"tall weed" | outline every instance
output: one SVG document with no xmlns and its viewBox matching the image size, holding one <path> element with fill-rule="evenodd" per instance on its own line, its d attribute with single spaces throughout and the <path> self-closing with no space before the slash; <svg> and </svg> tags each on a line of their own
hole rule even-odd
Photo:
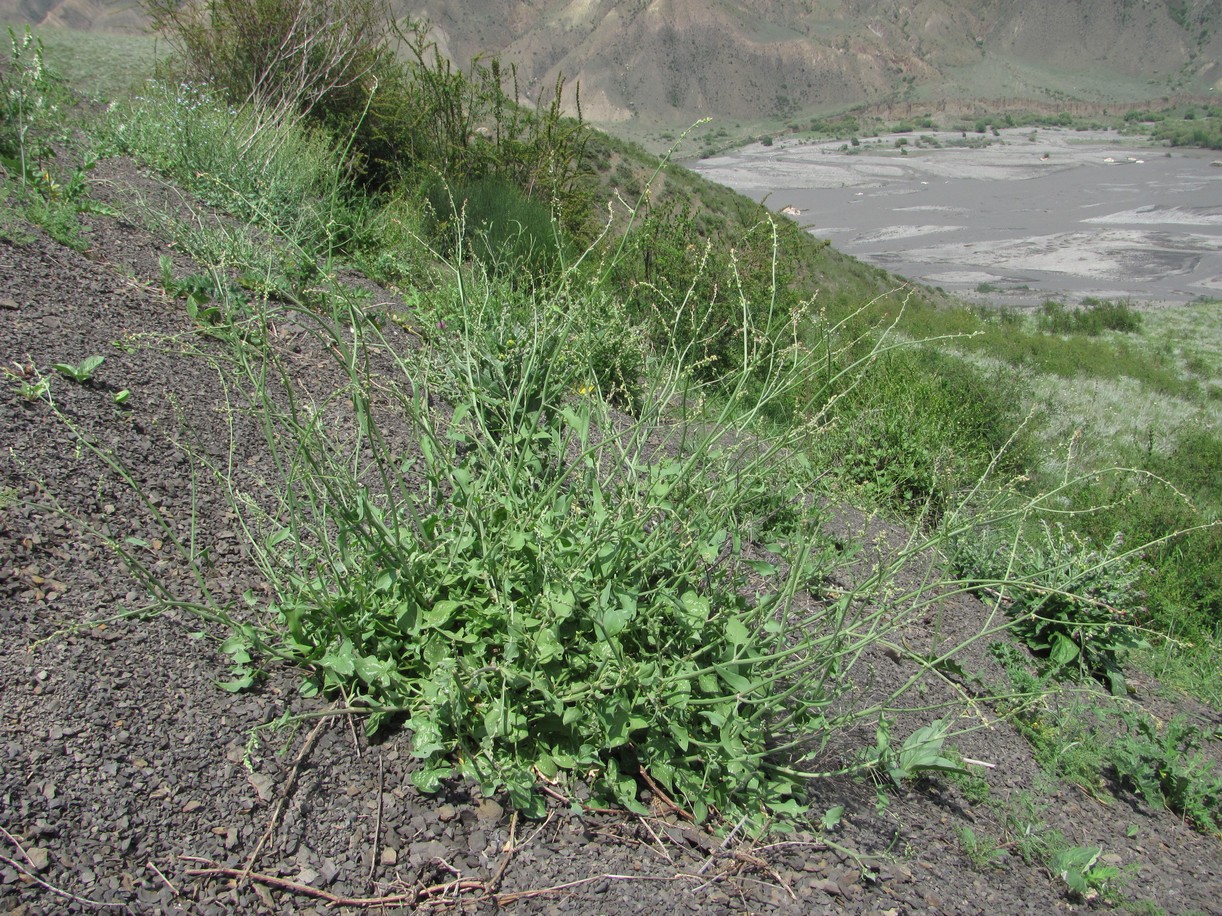
<svg viewBox="0 0 1222 916">
<path fill-rule="evenodd" d="M 583 346 L 578 320 L 599 326 L 599 302 L 573 307 L 589 291 L 577 273 L 545 296 L 479 280 L 455 264 L 452 304 L 422 350 L 398 350 L 358 301 L 337 290 L 317 308 L 253 301 L 255 307 L 287 311 L 336 362 L 337 390 L 311 398 L 264 338 L 233 334 L 226 370 L 231 402 L 252 404 L 278 471 L 265 504 L 250 497 L 239 467 L 207 463 L 231 503 L 272 599 L 256 621 L 235 625 L 226 608 L 204 604 L 200 613 L 234 628 L 225 645 L 235 664 L 234 690 L 252 683 L 259 653 L 296 661 L 308 671 L 308 690 L 340 696 L 348 712 L 365 714 L 370 732 L 400 721 L 411 731 L 418 787 L 429 791 L 460 775 L 535 815 L 545 806 L 535 784 L 541 774 L 571 795 L 587 782 L 595 799 L 642 811 L 645 787 L 702 819 L 758 825 L 805 811 L 807 781 L 829 773 L 823 749 L 854 724 L 877 723 L 874 745 L 829 767 L 898 782 L 926 769 L 954 768 L 941 754 L 949 726 L 941 719 L 892 744 L 890 720 L 904 693 L 958 650 L 941 645 L 927 658 L 903 647 L 896 632 L 935 603 L 948 584 L 939 578 L 897 588 L 897 571 L 931 545 L 916 538 L 836 596 L 820 591 L 843 552 L 820 536 L 814 489 L 820 471 L 804 459 L 813 425 L 793 426 L 767 439 L 756 436 L 772 402 L 821 383 L 822 366 L 785 341 L 743 351 L 762 364 L 746 366 L 721 399 L 680 361 L 648 361 L 636 417 L 616 412 L 597 394 L 605 384 Z M 855 706 L 850 695 L 865 651 L 881 642 L 913 658 L 915 674 L 889 694 Z"/>
</svg>

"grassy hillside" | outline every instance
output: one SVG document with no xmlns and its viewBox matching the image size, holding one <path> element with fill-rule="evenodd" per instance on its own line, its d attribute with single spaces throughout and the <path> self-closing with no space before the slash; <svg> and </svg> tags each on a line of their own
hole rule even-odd
<svg viewBox="0 0 1222 916">
<path fill-rule="evenodd" d="M 197 466 L 225 494 L 261 584 L 250 617 L 207 592 L 207 553 L 181 543 L 205 593 L 189 608 L 226 633 L 235 691 L 256 684 L 269 657 L 301 665 L 308 690 L 337 697 L 373 731 L 407 721 L 423 791 L 459 774 L 531 815 L 543 813 L 538 779 L 586 779 L 592 802 L 639 810 L 642 779 L 697 820 L 758 828 L 808 814 L 807 781 L 822 777 L 828 743 L 867 728 L 875 741 L 831 769 L 877 780 L 879 796 L 923 773 L 964 773 L 943 750 L 952 729 L 950 713 L 891 741 L 887 715 L 916 677 L 876 704 L 855 706 L 841 689 L 891 653 L 992 714 L 1022 722 L 1031 741 L 1067 750 L 1083 742 L 1054 700 L 1066 683 L 1106 707 L 1144 656 L 1217 704 L 1222 439 L 1217 435 L 1219 357 L 1208 310 L 1148 318 L 1117 302 L 1023 316 L 974 312 L 844 257 L 758 205 L 564 116 L 559 105 L 521 108 L 499 63 L 460 75 L 421 40 L 404 64 L 379 35 L 305 81 L 281 58 L 261 74 L 216 70 L 250 34 L 226 26 L 199 34 L 182 72 L 104 107 L 79 105 L 43 62 L 38 41 L 16 37 L 3 76 L 4 244 L 22 246 L 26 224 L 87 253 L 90 219 L 120 218 L 90 181 L 95 161 L 127 156 L 183 190 L 124 212 L 166 240 L 158 283 L 201 340 L 218 341 L 217 372 L 265 432 L 279 475 L 270 504 L 247 494 L 239 463 Z M 1172 741 L 1164 768 L 1188 777 L 1163 783 L 1111 744 L 1083 780 L 1129 765 L 1148 792 L 1208 833 L 1222 820 L 1210 771 Z M 56 403 L 63 384 L 88 385 L 100 362 L 36 366 L 6 353 L 9 392 L 75 423 Z M 988 622 L 945 647 L 938 623 L 927 649 L 907 644 L 903 627 L 940 617 L 944 597 L 963 593 L 983 601 Z M 334 390 L 301 388 L 276 340 L 299 332 L 320 345 Z M 868 545 L 832 530 L 823 507 L 848 503 L 903 522 Z M 953 655 L 991 640 L 1011 682 L 980 687 Z M 1106 395 L 1128 416 L 1139 402 L 1175 405 L 1120 437 L 1097 406 Z M 158 519 L 157 501 L 117 459 L 107 465 Z M 1201 344 L 1179 345 L 1171 321 L 1201 321 Z M 133 571 L 163 600 L 173 589 L 137 560 Z M 394 292 L 394 302 L 370 301 L 360 276 Z M 1067 867 L 1084 890 L 1092 871 Z"/>
</svg>

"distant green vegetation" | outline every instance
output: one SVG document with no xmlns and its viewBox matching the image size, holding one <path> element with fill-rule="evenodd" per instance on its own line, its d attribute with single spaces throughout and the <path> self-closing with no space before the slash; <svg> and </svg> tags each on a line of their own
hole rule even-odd
<svg viewBox="0 0 1222 916">
<path fill-rule="evenodd" d="M 1083 301 L 1081 309 L 1068 309 L 1061 303 L 1051 300 L 1045 302 L 1041 307 L 1038 315 L 1037 326 L 1040 331 L 1062 335 L 1082 334 L 1095 338 L 1105 331 L 1132 333 L 1141 328 L 1141 316 L 1129 302 L 1113 302 L 1089 298 Z"/>
<path fill-rule="evenodd" d="M 1145 111 L 1131 110 L 1122 117 L 1127 129 L 1148 132 L 1153 139 L 1165 142 L 1172 146 L 1199 147 L 1213 149 L 1222 149 L 1222 108 L 1214 106 L 1167 108 L 1157 111 Z"/>
<path fill-rule="evenodd" d="M 997 137 L 1004 128 L 1055 128 L 1079 130 L 1115 130 L 1145 136 L 1173 147 L 1190 147 L 1222 149 L 1222 107 L 1207 106 L 1186 106 L 1128 110 L 1124 113 L 1077 116 L 1066 111 L 1050 113 L 1018 109 L 966 116 L 936 117 L 931 113 L 894 121 L 887 121 L 860 111 L 788 123 L 782 131 L 768 134 L 770 141 L 785 133 L 803 136 L 849 140 L 882 134 L 908 134 L 924 130 L 960 131 L 967 145 L 987 144 L 989 137 Z M 724 138 L 718 149 L 731 145 Z M 933 145 L 922 140 L 915 145 Z"/>
</svg>

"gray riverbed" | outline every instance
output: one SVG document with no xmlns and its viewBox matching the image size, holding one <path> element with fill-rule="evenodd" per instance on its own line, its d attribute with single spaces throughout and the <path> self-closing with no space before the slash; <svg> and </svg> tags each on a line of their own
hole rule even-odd
<svg viewBox="0 0 1222 916">
<path fill-rule="evenodd" d="M 985 148 L 952 147 L 964 141 L 959 132 L 932 134 L 944 148 L 898 151 L 893 136 L 863 143 L 856 153 L 841 152 L 841 143 L 780 142 L 770 147 L 758 145 L 691 164 L 693 170 L 781 210 L 787 207 L 794 218 L 842 251 L 911 279 L 971 298 L 1028 306 L 1055 295 L 1073 301 L 1087 296 L 1169 302 L 1222 297 L 1222 168 L 1210 164 L 1219 158 L 1218 152 L 1170 149 L 1113 133 L 1041 129 L 1010 129 Z M 912 144 L 918 135 L 903 135 Z"/>
</svg>

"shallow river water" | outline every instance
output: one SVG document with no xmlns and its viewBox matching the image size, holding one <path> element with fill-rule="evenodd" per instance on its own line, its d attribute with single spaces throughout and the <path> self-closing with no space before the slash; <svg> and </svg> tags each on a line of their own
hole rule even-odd
<svg viewBox="0 0 1222 916">
<path fill-rule="evenodd" d="M 1086 296 L 1169 302 L 1222 297 L 1222 172 L 1216 151 L 1164 149 L 1113 133 L 1041 129 L 1007 129 L 985 149 L 952 148 L 946 145 L 963 139 L 958 132 L 933 134 L 945 147 L 899 153 L 893 136 L 863 143 L 855 155 L 839 151 L 842 143 L 779 142 L 770 148 L 758 145 L 690 165 L 696 171 L 780 210 L 801 211 L 795 218 L 840 250 L 905 277 L 969 297 L 1016 304 L 1036 304 L 1053 295 L 1075 301 Z"/>
</svg>

